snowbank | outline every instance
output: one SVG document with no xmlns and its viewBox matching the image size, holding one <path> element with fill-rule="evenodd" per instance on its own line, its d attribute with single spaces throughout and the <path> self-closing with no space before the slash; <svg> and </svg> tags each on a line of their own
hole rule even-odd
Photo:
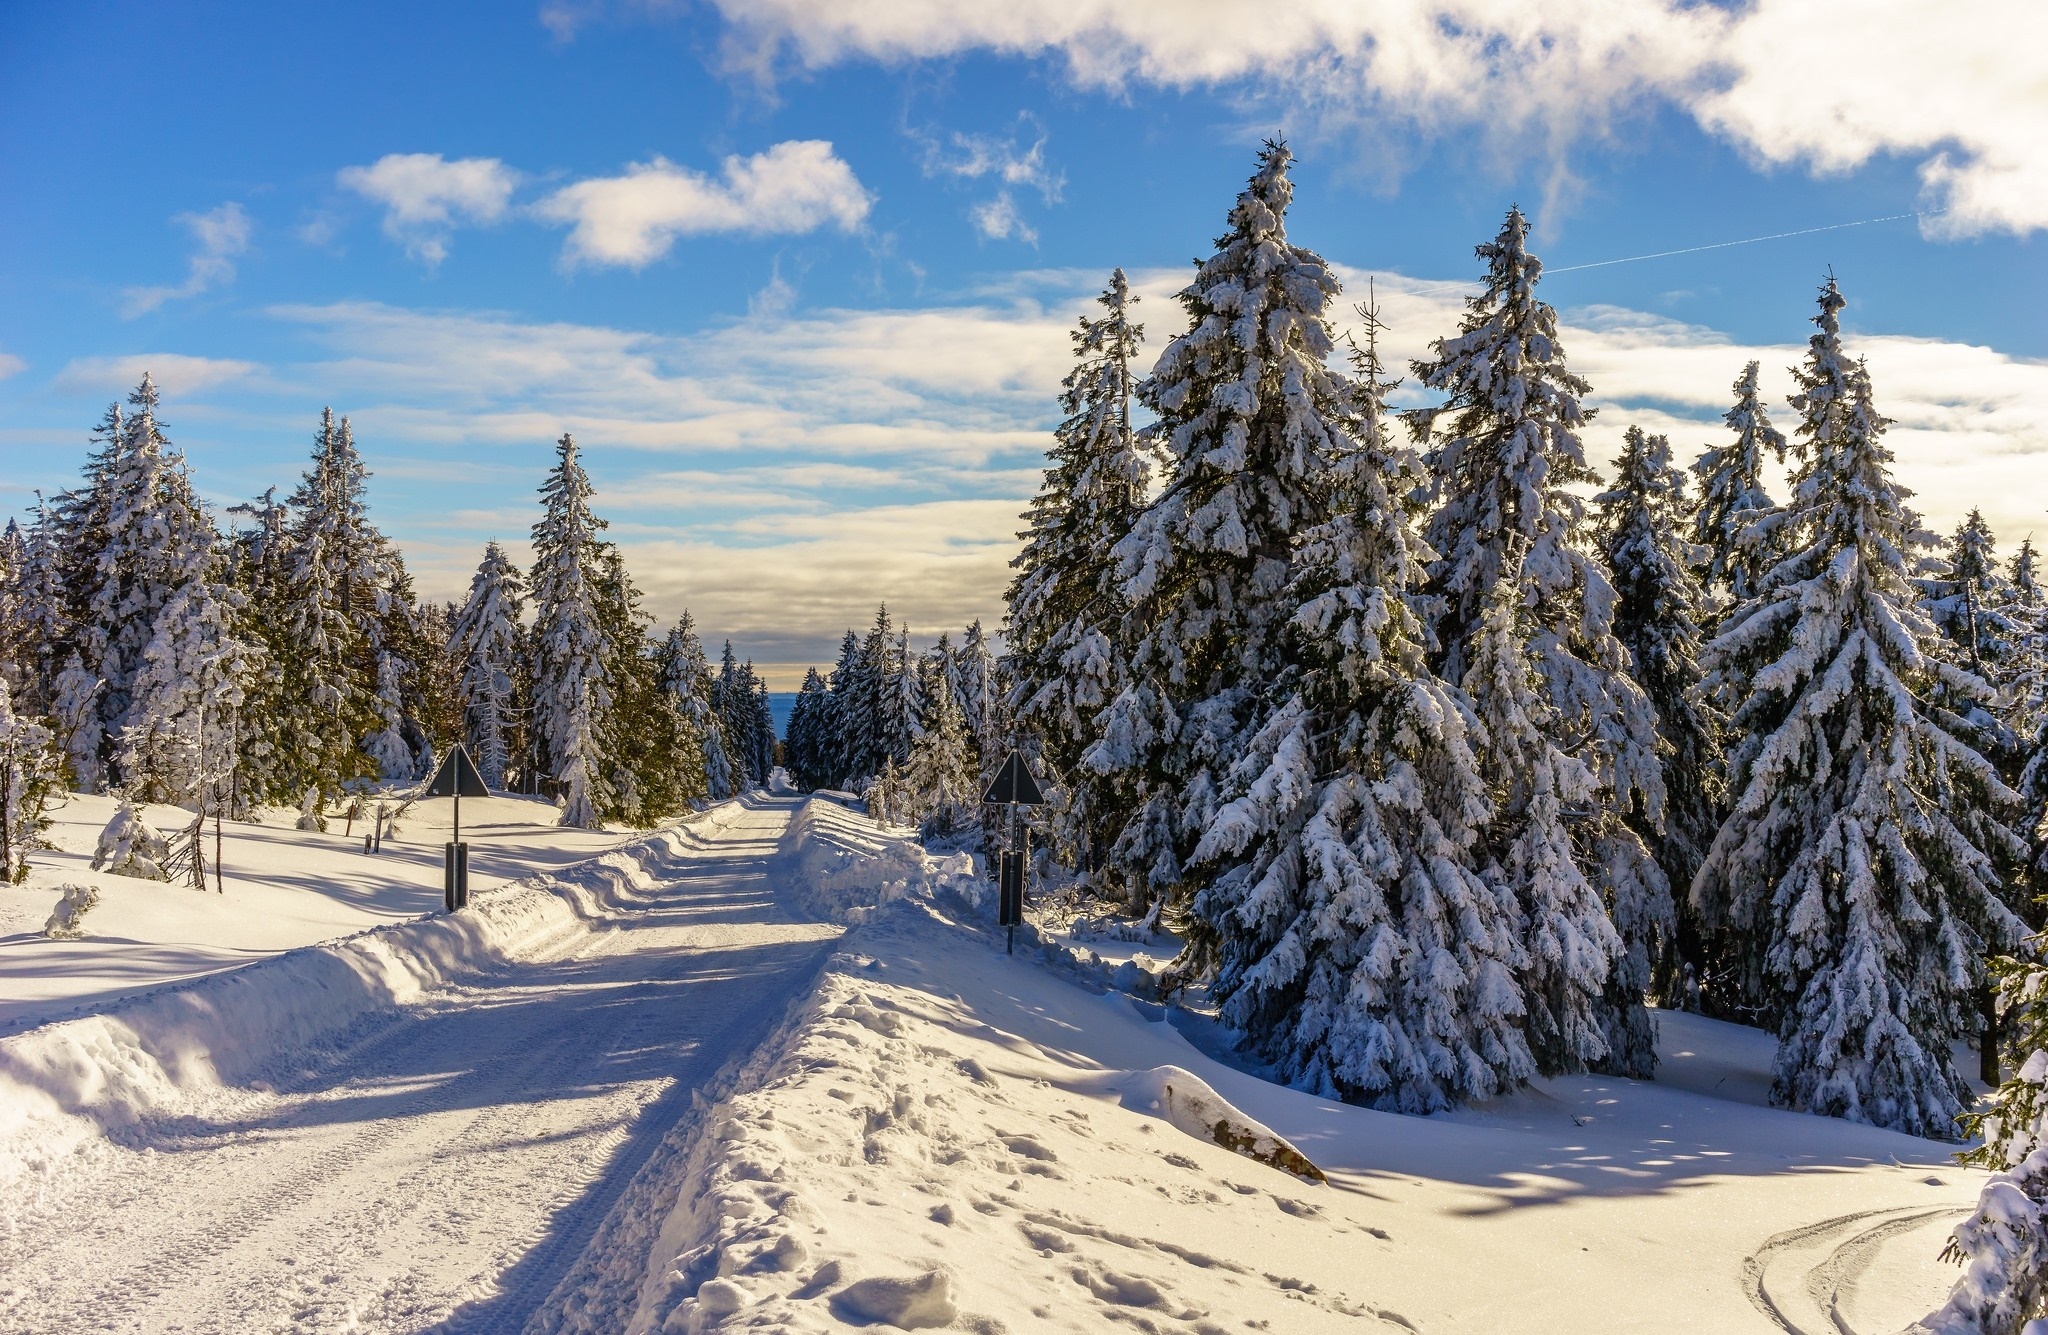
<svg viewBox="0 0 2048 1335">
<path fill-rule="evenodd" d="M 932 901 L 948 897 L 970 911 L 994 900 L 994 888 L 983 878 L 972 855 L 961 851 L 935 857 L 918 843 L 908 827 L 879 827 L 832 801 L 812 800 L 797 813 L 785 838 L 789 861 L 790 887 L 801 908 L 829 921 L 855 923 L 869 919 L 878 908 L 908 900 Z"/>
<path fill-rule="evenodd" d="M 517 884 L 478 893 L 462 915 L 434 915 L 286 953 L 237 969 L 133 996 L 98 1012 L 0 1039 L 0 1199 L 96 1137 L 115 1136 L 141 1118 L 162 1114 L 213 1088 L 256 1080 L 286 1053 L 303 1067 L 311 1050 L 343 1048 L 391 1017 L 391 1009 L 480 969 L 545 952 L 554 941 L 630 904 L 702 840 L 692 825 L 720 822 L 733 809 L 728 805 L 585 862 Z"/>
</svg>

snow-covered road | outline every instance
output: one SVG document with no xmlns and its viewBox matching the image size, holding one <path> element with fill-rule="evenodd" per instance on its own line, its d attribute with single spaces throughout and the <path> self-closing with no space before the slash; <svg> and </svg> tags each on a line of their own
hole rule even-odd
<svg viewBox="0 0 2048 1335">
<path fill-rule="evenodd" d="M 542 958 L 525 960 L 409 1007 L 341 1061 L 265 1089 L 226 1092 L 197 1114 L 157 1124 L 55 1186 L 0 1239 L 0 1331 L 516 1331 L 576 1258 L 620 1192 L 690 1106 L 690 1093 L 733 1055 L 750 1049 L 812 978 L 840 928 L 802 920 L 778 904 L 773 872 L 794 801 L 753 799 L 644 911 L 594 924 Z"/>
</svg>

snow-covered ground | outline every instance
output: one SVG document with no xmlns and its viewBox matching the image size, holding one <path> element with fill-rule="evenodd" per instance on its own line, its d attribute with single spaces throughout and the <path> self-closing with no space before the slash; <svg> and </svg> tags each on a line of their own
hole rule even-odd
<svg viewBox="0 0 2048 1335">
<path fill-rule="evenodd" d="M 437 798 L 417 803 L 375 857 L 362 853 L 364 823 L 334 820 L 327 834 L 300 832 L 293 827 L 297 812 L 267 811 L 265 824 L 223 823 L 223 892 L 206 891 L 90 871 L 91 854 L 117 804 L 113 798 L 72 795 L 56 810 L 47 838 L 55 848 L 33 854 L 27 884 L 0 888 L 0 1034 L 109 1001 L 126 993 L 247 963 L 253 959 L 442 908 L 442 844 L 449 838 L 453 801 Z M 463 836 L 470 845 L 471 893 L 573 863 L 620 842 L 620 835 L 559 828 L 554 806 L 537 798 L 497 797 L 463 801 Z M 100 901 L 86 916 L 81 941 L 51 941 L 40 933 L 66 883 L 91 885 Z M 150 806 L 143 815 L 166 833 L 190 820 L 188 811 Z M 205 855 L 214 857 L 210 827 Z"/>
<path fill-rule="evenodd" d="M 1548 1081 L 1516 1098 L 1447 1118 L 1405 1118 L 1339 1105 L 1265 1083 L 1209 1058 L 1158 1011 L 1114 992 L 1097 995 L 1035 959 L 1005 957 L 999 937 L 948 920 L 977 916 L 944 896 L 928 908 L 914 894 L 884 913 L 861 912 L 802 1016 L 780 1033 L 672 1170 L 670 1210 L 637 1276 L 629 1247 L 595 1248 L 579 1279 L 597 1317 L 577 1322 L 555 1308 L 543 1328 L 833 1330 L 870 1321 L 971 1330 L 1328 1331 L 1705 1332 L 1894 1331 L 1937 1304 L 1958 1273 L 1936 1260 L 1946 1232 L 1973 1201 L 1982 1175 L 1954 1168 L 1940 1144 L 1764 1107 L 1771 1042 L 1755 1031 L 1681 1015 L 1663 1016 L 1663 1079 L 1654 1083 L 1586 1078 Z M 1323 1185 L 1242 1156 L 1186 1129 L 1163 1088 L 1206 1089 L 1299 1148 L 1329 1176 Z M 858 817 L 817 805 L 819 835 L 847 846 L 886 843 Z"/>
<path fill-rule="evenodd" d="M 1894 1332 L 1936 1305 L 1957 1274 L 1935 1256 L 1982 1183 L 1931 1142 L 1763 1107 L 1771 1043 L 1753 1030 L 1666 1014 L 1660 1080 L 1558 1079 L 1487 1107 L 1427 1120 L 1376 1114 L 1278 1088 L 1212 1057 L 1204 1027 L 1100 985 L 1105 968 L 1002 946 L 986 891 L 961 856 L 935 857 L 831 802 L 752 797 L 581 863 L 565 832 L 533 836 L 526 857 L 572 866 L 479 896 L 470 914 L 406 921 L 0 1038 L 0 1331 L 560 1331 L 835 1330 L 866 1326 L 994 1331 Z M 276 829 L 275 881 L 403 919 L 436 903 L 435 881 L 401 913 L 380 861 Z M 135 893 L 200 898 L 197 892 L 147 884 Z"/>
</svg>

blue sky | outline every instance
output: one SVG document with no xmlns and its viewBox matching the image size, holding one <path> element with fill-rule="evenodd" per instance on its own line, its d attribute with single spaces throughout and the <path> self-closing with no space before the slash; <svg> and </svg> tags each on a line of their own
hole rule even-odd
<svg viewBox="0 0 2048 1335">
<path fill-rule="evenodd" d="M 1447 0 L 1408 6 L 1075 0 L 569 4 L 539 5 L 17 4 L 0 18 L 0 515 L 74 478 L 91 422 L 147 365 L 206 494 L 223 503 L 295 480 L 323 403 L 349 414 L 374 471 L 374 510 L 434 595 L 458 594 L 485 538 L 523 538 L 553 437 L 575 430 L 614 528 L 660 616 L 692 606 L 707 629 L 767 663 L 818 661 L 885 596 L 923 633 L 998 614 L 1017 511 L 1034 486 L 1072 319 L 1115 264 L 1134 274 L 1154 351 L 1176 330 L 1170 291 L 1213 238 L 1264 134 L 1286 134 L 1300 158 L 1291 233 L 1386 295 L 1398 352 L 1450 331 L 1472 255 L 1512 200 L 1533 212 L 1552 269 L 1918 211 L 1924 216 L 1552 275 L 1545 287 L 1602 402 L 1596 452 L 1632 420 L 1669 432 L 1684 459 L 1713 439 L 1728 385 L 1752 355 L 1773 375 L 1795 358 L 1824 268 L 1840 275 L 1909 481 L 1939 526 L 1982 503 L 2009 547 L 2048 504 L 2048 264 L 2048 95 L 2027 68 L 2048 38 L 2038 6 L 1985 2 L 1966 26 L 1933 2 L 1819 6 L 1767 0 L 1743 9 Z"/>
</svg>

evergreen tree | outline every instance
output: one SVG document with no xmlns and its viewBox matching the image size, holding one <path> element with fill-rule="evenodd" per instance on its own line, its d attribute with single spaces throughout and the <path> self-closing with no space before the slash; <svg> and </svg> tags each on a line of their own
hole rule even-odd
<svg viewBox="0 0 2048 1335">
<path fill-rule="evenodd" d="M 137 801 L 184 805 L 203 815 L 230 790 L 239 762 L 244 683 L 254 677 L 261 652 L 235 638 L 232 622 L 232 591 L 215 585 L 203 564 L 181 586 L 156 618 L 142 669 L 134 680 L 129 721 L 121 731 L 116 764 L 124 779 L 124 792 Z"/>
<path fill-rule="evenodd" d="M 880 772 L 884 758 L 883 718 L 889 681 L 888 662 L 894 646 L 894 628 L 886 605 L 882 604 L 852 663 L 834 675 L 840 761 L 846 767 L 841 780 L 850 791 L 862 791 L 868 779 Z"/>
<path fill-rule="evenodd" d="M 924 731 L 926 704 L 924 679 L 919 670 L 919 658 L 910 650 L 908 628 L 904 627 L 887 647 L 881 740 L 886 755 L 896 760 L 899 766 L 906 765 L 912 748 Z"/>
<path fill-rule="evenodd" d="M 71 620 L 73 601 L 64 583 L 59 528 L 38 492 L 36 516 L 26 536 L 23 564 L 17 580 L 20 645 L 18 652 L 25 692 L 17 703 L 44 714 L 55 714 L 56 682 L 66 660 L 77 652 Z"/>
<path fill-rule="evenodd" d="M 1274 676 L 1278 626 L 1292 611 L 1283 598 L 1293 534 L 1327 517 L 1317 480 L 1323 459 L 1341 449 L 1342 380 L 1324 365 L 1334 347 L 1327 311 L 1340 286 L 1324 260 L 1287 240 L 1284 218 L 1293 194 L 1285 145 L 1268 141 L 1212 255 L 1179 296 L 1191 327 L 1169 344 L 1138 393 L 1159 420 L 1151 430 L 1168 456 L 1169 482 L 1115 548 L 1123 596 L 1133 607 L 1117 649 L 1128 654 L 1131 676 L 1102 714 L 1075 783 L 1087 810 L 1129 812 L 1106 857 L 1135 900 L 1178 894 L 1187 880 L 1182 864 L 1214 812 L 1219 782 L 1237 755 L 1256 695 Z"/>
<path fill-rule="evenodd" d="M 922 838 L 946 837 L 965 828 L 975 819 L 980 792 L 973 748 L 965 723 L 951 695 L 942 682 L 932 683 L 930 715 L 923 733 L 913 746 L 904 774 L 904 787 L 909 799 L 899 817 L 919 822 Z"/>
<path fill-rule="evenodd" d="M 696 741 L 702 779 L 691 775 L 688 786 L 717 802 L 731 797 L 737 789 L 726 750 L 723 729 L 713 705 L 713 678 L 690 613 L 685 611 L 665 640 L 657 656 L 658 678 L 662 690 L 675 702 L 675 710 Z"/>
<path fill-rule="evenodd" d="M 1198 935 L 1219 960 L 1212 991 L 1225 1017 L 1290 1084 L 1384 1109 L 1425 1114 L 1518 1086 L 1536 1069 L 1520 1029 L 1518 907 L 1501 886 L 1479 873 L 1480 835 L 1492 811 L 1472 747 L 1478 728 L 1464 697 L 1429 671 L 1424 652 L 1426 631 L 1411 602 L 1429 554 L 1411 529 L 1421 463 L 1386 436 L 1381 417 L 1387 383 L 1372 341 L 1359 359 L 1349 447 L 1322 459 L 1319 481 L 1335 501 L 1331 518 L 1304 531 L 1285 598 L 1297 608 L 1282 630 L 1285 663 L 1269 710 L 1226 779 L 1225 800 L 1194 851 L 1193 863 L 1215 874 L 1192 904 Z M 1367 330 L 1377 334 L 1377 315 L 1366 307 Z"/>
<path fill-rule="evenodd" d="M 989 645 L 985 632 L 978 617 L 967 626 L 953 660 L 949 681 L 964 722 L 978 753 L 980 768 L 985 771 L 1001 758 L 1016 720 L 1006 703 L 1010 691 L 1002 679 L 1003 667 Z"/>
<path fill-rule="evenodd" d="M 850 748 L 854 731 L 849 720 L 861 671 L 862 640 L 850 627 L 844 634 L 839 656 L 828 680 L 830 706 L 823 726 L 820 747 L 831 786 L 844 790 L 858 790 L 852 780 L 856 773 L 854 756 Z"/>
<path fill-rule="evenodd" d="M 49 730 L 34 720 L 15 713 L 12 690 L 6 680 L 0 678 L 0 885 L 18 884 L 27 877 L 27 854 L 38 845 L 48 822 L 44 812 L 49 800 L 61 790 L 61 766 Z"/>
<path fill-rule="evenodd" d="M 363 741 L 384 731 L 387 721 L 376 711 L 377 669 L 369 629 L 377 607 L 381 538 L 367 520 L 366 473 L 347 422 L 325 409 L 310 467 L 289 501 L 295 516 L 290 532 L 290 575 L 285 597 L 289 644 L 276 646 L 287 681 L 285 732 L 294 769 L 281 777 L 283 792 L 268 795 L 275 801 L 308 785 L 329 793 L 350 782 L 378 776 L 382 765 L 362 748 Z"/>
<path fill-rule="evenodd" d="M 30 557 L 28 540 L 15 520 L 10 518 L 0 534 L 0 680 L 5 680 L 18 699 L 36 677 L 35 636 L 29 609 L 30 592 L 26 584 Z"/>
<path fill-rule="evenodd" d="M 522 710 L 515 693 L 518 660 L 524 651 L 521 627 L 523 579 L 496 541 L 489 542 L 453 629 L 448 653 L 459 663 L 464 740 L 487 787 L 506 788 L 517 749 L 516 735 Z"/>
<path fill-rule="evenodd" d="M 1006 593 L 1011 714 L 1053 772 L 1071 786 L 1102 710 L 1128 685 L 1126 670 L 1114 647 L 1127 608 L 1116 579 L 1113 546 L 1132 530 L 1145 504 L 1153 457 L 1132 427 L 1131 406 L 1143 328 L 1129 319 L 1133 297 L 1121 268 L 1098 300 L 1105 314 L 1082 318 L 1072 336 L 1075 365 L 1063 382 L 1060 423 L 1039 492 L 1025 513 L 1024 547 L 1011 563 L 1016 572 Z M 1093 808 L 1089 802 L 1111 790 L 1086 783 L 1070 788 L 1054 831 L 1058 846 L 1077 866 L 1093 871 L 1102 861 L 1096 831 L 1116 832 L 1131 816 L 1131 811 Z M 949 674 L 957 705 L 980 740 L 986 741 L 987 672 L 970 657 L 983 641 L 977 621 L 962 648 L 962 667 Z"/>
<path fill-rule="evenodd" d="M 532 640 L 534 725 L 544 772 L 562 804 L 562 825 L 597 829 L 611 800 L 598 747 L 599 729 L 613 702 L 605 670 L 608 649 L 599 619 L 597 582 L 601 579 L 603 522 L 590 512 L 589 499 L 592 489 L 572 437 L 565 433 L 557 443 L 557 463 L 540 489 L 545 512 L 532 531 L 535 560 L 529 583 L 535 616 Z"/>
<path fill-rule="evenodd" d="M 1764 576 L 1786 553 L 1786 540 L 1778 526 L 1777 509 L 1761 481 L 1765 455 L 1773 455 L 1781 465 L 1786 459 L 1786 438 L 1771 425 L 1758 386 L 1759 363 L 1751 360 L 1733 385 L 1736 402 L 1723 418 L 1736 437 L 1732 444 L 1707 449 L 1692 467 L 1701 487 L 1700 503 L 1694 514 L 1692 536 L 1701 558 L 1696 564 L 1699 583 L 1708 594 L 1721 594 L 1729 605 L 1754 598 Z"/>
<path fill-rule="evenodd" d="M 785 763 L 796 786 L 803 791 L 811 791 L 834 784 L 830 749 L 831 697 L 825 679 L 814 668 L 808 669 L 800 691 L 792 707 L 785 740 Z"/>
<path fill-rule="evenodd" d="M 292 556 L 289 533 L 290 509 L 277 501 L 274 487 L 252 501 L 229 506 L 228 513 L 250 523 L 232 534 L 227 544 L 228 581 L 236 593 L 235 637 L 262 653 L 266 668 L 244 680 L 235 794 L 243 808 L 257 801 L 296 800 L 303 788 L 303 769 L 294 752 L 298 711 L 289 699 L 296 679 L 290 669 L 297 659 L 291 591 Z"/>
<path fill-rule="evenodd" d="M 1424 536 L 1437 555 L 1427 588 L 1436 605 L 1436 667 L 1471 695 L 1487 739 L 1480 756 L 1498 811 L 1486 840 L 1496 874 L 1505 876 L 1523 911 L 1527 962 L 1521 978 L 1531 1050 L 1545 1075 L 1596 1066 L 1636 1077 L 1651 1074 L 1655 1043 L 1644 1001 L 1652 959 L 1674 920 L 1669 886 L 1635 829 L 1661 830 L 1664 808 L 1653 710 L 1627 672 L 1628 652 L 1613 635 L 1615 592 L 1597 562 L 1581 548 L 1586 505 L 1574 488 L 1597 483 L 1578 433 L 1589 415 L 1580 402 L 1591 387 L 1567 367 L 1553 309 L 1534 295 L 1543 265 L 1526 248 L 1528 220 L 1515 208 L 1495 240 L 1477 248 L 1488 271 L 1454 338 L 1440 339 L 1414 370 L 1424 386 L 1447 395 L 1446 404 L 1412 419 L 1425 435 L 1449 421 L 1427 459 L 1438 503 Z"/>
<path fill-rule="evenodd" d="M 94 664 L 102 686 L 95 698 L 99 707 L 102 759 L 110 763 L 112 781 L 121 785 L 142 777 L 126 765 L 143 753 L 119 749 L 130 729 L 141 729 L 149 719 L 136 708 L 136 684 L 146 668 L 159 617 L 210 566 L 214 533 L 193 491 L 181 457 L 174 452 L 157 419 L 158 393 L 148 375 L 128 401 L 136 411 L 125 419 L 119 450 L 99 464 L 97 485 L 104 489 L 104 544 L 94 559 L 82 627 L 86 663 Z"/>
<path fill-rule="evenodd" d="M 2041 962 L 2047 942 L 2036 936 L 2021 954 L 1992 960 L 2007 1036 L 2003 1051 L 2013 1073 L 1993 1094 L 1989 1108 L 1962 1117 L 1963 1133 L 1982 1142 L 1956 1156 L 1961 1162 L 1991 1171 L 1973 1215 L 1957 1227 L 1942 1258 L 1968 1266 L 1945 1305 L 1907 1335 L 2022 1335 L 2033 1319 L 2048 1316 L 2048 967 Z"/>
<path fill-rule="evenodd" d="M 1788 517 L 1801 545 L 1767 577 L 1756 599 L 1737 607 L 1705 656 L 1709 679 L 1739 701 L 1730 771 L 1733 805 L 1695 882 L 1694 899 L 1713 925 L 1726 925 L 1750 946 L 1744 963 L 1780 1034 L 1772 1099 L 1783 1106 L 1939 1137 L 1950 1135 L 1968 1093 L 1950 1060 L 1950 1043 L 1969 1027 L 1970 1002 L 1987 949 L 2013 947 L 2024 928 L 2002 900 L 1997 860 L 2022 850 L 2002 819 L 2016 799 L 1987 761 L 1950 731 L 1930 701 L 1939 693 L 1982 697 L 1984 686 L 1937 651 L 1938 633 L 1915 599 L 1909 563 L 1920 536 L 1893 479 L 1867 372 L 1843 353 L 1838 317 L 1844 300 L 1831 276 L 1823 289 L 1807 359 L 1796 369 L 1799 460 Z"/>
<path fill-rule="evenodd" d="M 1720 721 L 1699 692 L 1700 617 L 1704 598 L 1692 573 L 1695 551 L 1679 535 L 1684 516 L 1683 477 L 1672 465 L 1668 441 L 1630 426 L 1612 487 L 1598 498 L 1600 547 L 1616 591 L 1612 633 L 1628 651 L 1631 676 L 1654 708 L 1666 805 L 1661 832 L 1640 809 L 1635 814 L 1637 832 L 1652 850 L 1670 886 L 1689 887 L 1721 821 Z M 1690 966 L 1695 984 L 1706 971 L 1706 954 L 1696 918 L 1688 906 L 1680 906 L 1675 943 L 1658 961 L 1656 990 L 1666 1004 L 1683 1004 L 1689 999 L 1684 970 Z"/>
</svg>

